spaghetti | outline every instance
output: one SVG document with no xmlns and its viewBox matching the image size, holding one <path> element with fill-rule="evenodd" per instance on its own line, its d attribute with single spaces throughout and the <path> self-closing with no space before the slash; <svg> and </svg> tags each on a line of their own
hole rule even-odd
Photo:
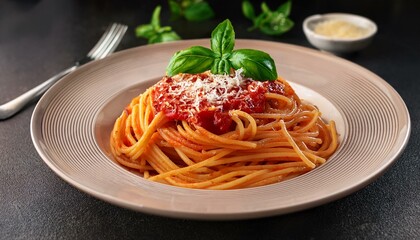
<svg viewBox="0 0 420 240">
<path fill-rule="evenodd" d="M 278 182 L 303 174 L 324 163 L 336 150 L 338 143 L 334 120 L 327 123 L 321 119 L 321 113 L 315 106 L 300 99 L 286 81 L 280 78 L 275 81 L 258 82 L 242 76 L 238 69 L 233 75 L 215 75 L 208 72 L 200 74 L 179 74 L 172 77 L 167 76 L 143 93 L 133 99 L 116 121 L 110 137 L 111 149 L 116 160 L 122 165 L 140 172 L 147 179 L 154 181 L 181 187 L 204 189 L 234 189 L 260 186 Z"/>
</svg>

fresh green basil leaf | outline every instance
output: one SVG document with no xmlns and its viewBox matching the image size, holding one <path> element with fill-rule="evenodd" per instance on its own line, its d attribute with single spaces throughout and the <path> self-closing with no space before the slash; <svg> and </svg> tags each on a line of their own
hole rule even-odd
<svg viewBox="0 0 420 240">
<path fill-rule="evenodd" d="M 214 74 L 229 74 L 232 67 L 230 62 L 228 59 L 224 59 L 216 58 L 211 69 L 211 72 Z"/>
<path fill-rule="evenodd" d="M 143 24 L 145 25 L 140 25 L 136 27 L 135 32 L 136 37 L 137 37 L 149 38 L 156 34 L 154 27 L 150 24 Z"/>
<path fill-rule="evenodd" d="M 266 20 L 268 16 L 268 14 L 266 13 L 262 13 L 256 18 L 255 18 L 254 22 L 254 26 L 249 29 L 250 31 L 258 28 L 264 23 L 262 22 L 268 21 Z"/>
<path fill-rule="evenodd" d="M 284 32 L 289 31 L 292 27 L 293 29 L 294 23 L 291 19 L 287 18 L 286 19 L 283 25 L 282 26 Z"/>
<path fill-rule="evenodd" d="M 180 40 L 181 38 L 176 32 L 172 31 L 164 33 L 162 35 L 163 42 L 172 41 Z"/>
<path fill-rule="evenodd" d="M 173 31 L 167 31 L 169 32 L 165 32 L 157 34 L 149 38 L 149 43 L 152 44 L 156 43 L 167 42 L 179 40 L 181 39 L 178 34 L 177 34 Z"/>
<path fill-rule="evenodd" d="M 247 0 L 242 2 L 242 11 L 245 17 L 252 20 L 256 18 L 255 11 L 253 5 Z"/>
<path fill-rule="evenodd" d="M 148 39 L 148 44 L 153 44 L 162 42 L 161 41 L 161 34 L 156 34 L 154 35 L 149 38 Z"/>
<path fill-rule="evenodd" d="M 290 14 L 292 5 L 292 3 L 290 0 L 286 2 L 279 6 L 279 8 L 275 11 L 281 13 L 283 13 L 287 18 Z"/>
<path fill-rule="evenodd" d="M 233 50 L 234 46 L 234 31 L 230 21 L 228 19 L 218 25 L 212 33 L 211 45 L 211 49 L 199 46 L 195 46 L 178 52 L 173 56 L 166 70 L 169 77 L 179 73 L 190 73 L 192 74 L 204 72 L 210 69 L 213 74 L 229 74 L 231 69 L 238 69 L 242 68 L 245 76 L 262 81 L 277 79 L 276 67 L 274 61 L 269 54 L 258 50 L 246 49 Z M 266 18 L 260 21 L 268 21 Z"/>
<path fill-rule="evenodd" d="M 166 70 L 168 76 L 172 76 L 181 73 L 200 73 L 211 69 L 215 60 L 214 53 L 209 49 L 204 47 L 198 46 L 194 46 L 187 49 L 178 52 L 172 57 Z"/>
<path fill-rule="evenodd" d="M 170 41 L 179 40 L 180 38 L 172 29 L 170 26 L 165 26 L 161 27 L 160 24 L 160 14 L 161 8 L 162 7 L 158 6 L 154 9 L 151 19 L 150 24 L 145 24 L 138 26 L 135 30 L 135 35 L 138 37 L 142 37 L 148 39 L 148 43 L 150 44 L 162 42 L 166 42 Z"/>
<path fill-rule="evenodd" d="M 158 5 L 154 10 L 152 16 L 151 21 L 151 25 L 155 28 L 157 29 L 160 28 L 160 18 L 161 6 Z"/>
<path fill-rule="evenodd" d="M 163 26 L 165 27 L 160 27 L 159 30 L 158 28 L 156 32 L 159 33 L 169 32 L 173 30 L 172 29 L 170 26 Z"/>
<path fill-rule="evenodd" d="M 220 57 L 225 53 L 229 53 L 233 51 L 235 40 L 235 33 L 232 25 L 229 19 L 226 19 L 221 23 L 212 31 L 211 38 L 211 48 L 216 55 Z"/>
<path fill-rule="evenodd" d="M 294 26 L 294 22 L 288 18 L 284 18 L 275 28 L 280 32 L 280 34 L 284 33 L 288 31 Z"/>
<path fill-rule="evenodd" d="M 271 10 L 265 2 L 262 2 L 261 5 L 261 9 L 263 13 L 271 13 L 272 11 Z"/>
<path fill-rule="evenodd" d="M 233 68 L 236 69 L 242 68 L 245 76 L 253 79 L 262 81 L 269 80 L 274 80 L 278 78 L 276 68 L 274 61 L 269 54 L 258 50 L 250 49 L 240 49 L 232 52 L 229 60 Z"/>
<path fill-rule="evenodd" d="M 198 2 L 190 5 L 186 8 L 184 12 L 185 18 L 189 21 L 201 21 L 209 19 L 213 17 L 214 17 L 214 12 L 210 5 L 206 2 Z"/>
<path fill-rule="evenodd" d="M 173 0 L 169 0 L 168 3 L 171 13 L 171 17 L 173 20 L 178 19 L 182 16 L 182 9 L 181 5 L 177 2 Z"/>
<path fill-rule="evenodd" d="M 290 14 L 292 5 L 291 0 L 288 1 L 279 6 L 276 11 L 272 11 L 266 3 L 264 2 L 261 3 L 261 8 L 262 12 L 259 15 L 252 19 L 253 21 L 253 26 L 248 29 L 250 31 L 257 29 L 260 29 L 260 31 L 268 35 L 280 35 L 290 30 L 294 25 L 293 21 L 287 17 Z"/>
<path fill-rule="evenodd" d="M 269 20 L 260 25 L 260 30 L 264 33 L 270 35 L 280 35 L 290 30 L 294 25 L 293 21 L 288 18 L 282 13 L 274 12 Z"/>
</svg>

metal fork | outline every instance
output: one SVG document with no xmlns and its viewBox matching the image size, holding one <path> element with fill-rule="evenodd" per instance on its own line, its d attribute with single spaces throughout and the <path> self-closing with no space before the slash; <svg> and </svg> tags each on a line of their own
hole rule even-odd
<svg viewBox="0 0 420 240">
<path fill-rule="evenodd" d="M 41 84 L 30 90 L 26 92 L 14 99 L 0 106 L 0 119 L 4 119 L 8 118 L 12 116 L 18 112 L 31 101 L 39 97 L 49 88 L 56 82 L 63 77 L 77 69 L 80 66 L 88 62 L 95 60 L 101 59 L 105 57 L 114 51 L 120 42 L 124 35 L 127 29 L 126 25 L 116 23 L 112 23 L 107 29 L 100 39 L 87 55 L 72 66 L 62 71 Z"/>
</svg>

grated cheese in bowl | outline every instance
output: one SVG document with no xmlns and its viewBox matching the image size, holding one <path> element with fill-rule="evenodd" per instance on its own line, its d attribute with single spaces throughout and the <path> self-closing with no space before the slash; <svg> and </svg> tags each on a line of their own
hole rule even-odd
<svg viewBox="0 0 420 240">
<path fill-rule="evenodd" d="M 303 28 L 305 35 L 310 43 L 317 48 L 324 51 L 338 55 L 346 54 L 352 52 L 358 51 L 368 46 L 372 40 L 377 31 L 377 26 L 373 21 L 365 17 L 357 15 L 345 13 L 329 13 L 327 14 L 318 14 L 307 17 L 303 23 Z"/>
<path fill-rule="evenodd" d="M 354 24 L 347 21 L 341 20 L 337 20 L 333 19 L 335 20 L 329 20 L 321 22 L 316 25 L 314 29 L 314 32 L 321 35 L 337 38 L 357 38 L 362 37 L 368 34 L 368 33 L 367 29 Z"/>
</svg>

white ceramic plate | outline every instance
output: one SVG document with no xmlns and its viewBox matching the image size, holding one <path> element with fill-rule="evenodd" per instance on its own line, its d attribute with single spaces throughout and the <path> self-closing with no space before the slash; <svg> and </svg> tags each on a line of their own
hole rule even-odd
<svg viewBox="0 0 420 240">
<path fill-rule="evenodd" d="M 193 45 L 209 46 L 209 40 L 203 39 L 145 46 L 120 52 L 102 60 L 85 65 L 56 84 L 42 97 L 34 111 L 31 123 L 32 140 L 38 152 L 47 165 L 63 179 L 77 188 L 102 200 L 127 208 L 148 213 L 181 218 L 210 219 L 243 219 L 282 214 L 305 209 L 329 202 L 347 195 L 367 185 L 383 173 L 398 157 L 406 145 L 410 134 L 410 119 L 405 103 L 394 89 L 375 74 L 351 62 L 313 50 L 297 46 L 271 42 L 251 40 L 236 40 L 236 48 L 253 48 L 268 52 L 276 61 L 278 73 L 290 82 L 300 97 L 316 104 L 321 109 L 324 118 L 336 120 L 341 143 L 337 151 L 326 164 L 310 172 L 290 180 L 266 186 L 248 189 L 219 191 L 185 189 L 148 181 L 122 167 L 112 160 L 108 144 L 109 136 L 114 121 L 131 99 L 159 80 L 164 74 L 170 57 L 177 51 Z"/>
</svg>

